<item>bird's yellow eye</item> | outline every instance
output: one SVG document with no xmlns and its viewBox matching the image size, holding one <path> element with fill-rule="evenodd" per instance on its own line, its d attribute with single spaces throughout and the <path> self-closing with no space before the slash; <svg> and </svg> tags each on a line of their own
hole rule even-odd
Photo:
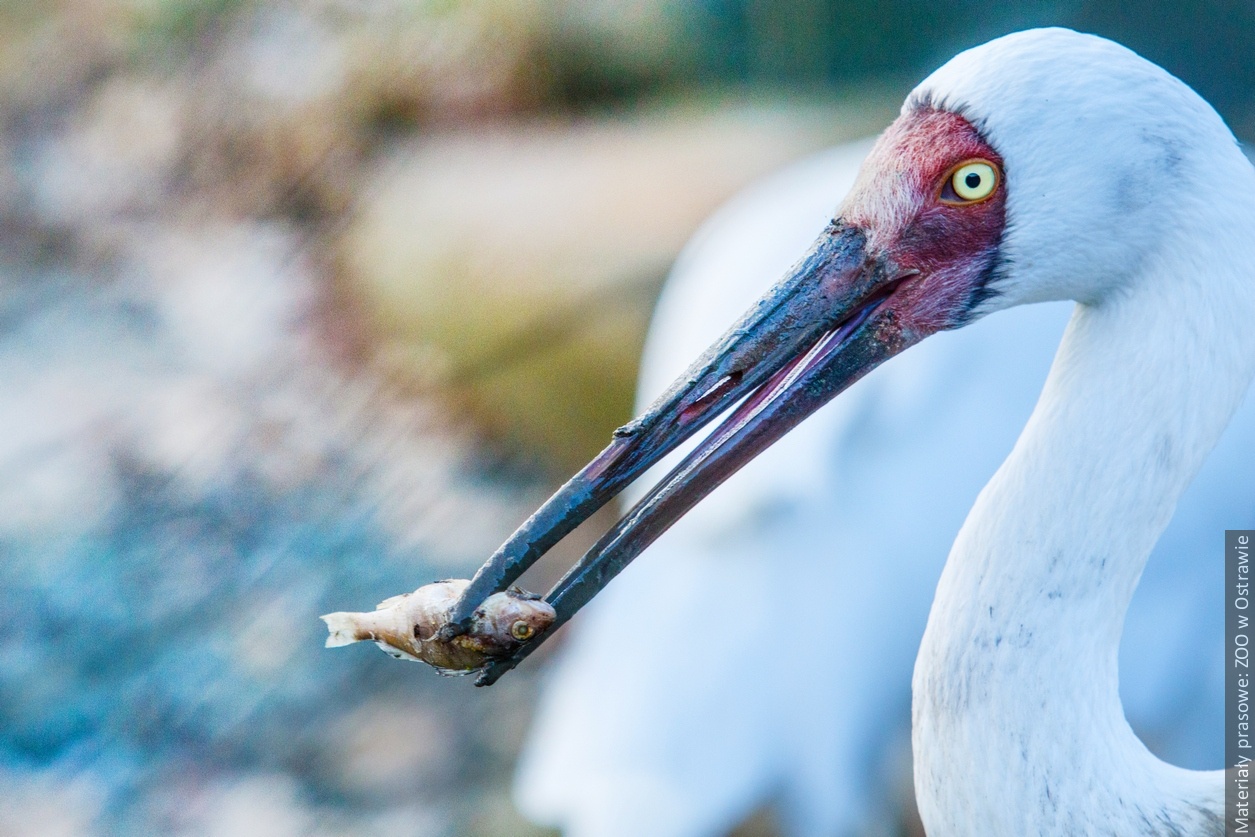
<svg viewBox="0 0 1255 837">
<path fill-rule="evenodd" d="M 520 620 L 515 622 L 511 627 L 511 634 L 516 640 L 525 641 L 531 638 L 534 633 L 534 628 L 525 621 Z"/>
<path fill-rule="evenodd" d="M 955 169 L 949 180 L 949 189 L 943 191 L 942 199 L 952 203 L 972 203 L 981 201 L 992 195 L 998 184 L 999 177 L 997 168 L 989 162 L 977 160 L 964 163 Z"/>
</svg>

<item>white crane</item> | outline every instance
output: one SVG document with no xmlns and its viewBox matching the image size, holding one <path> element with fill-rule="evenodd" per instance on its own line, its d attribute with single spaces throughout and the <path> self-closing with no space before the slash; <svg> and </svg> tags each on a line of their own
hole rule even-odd
<svg viewBox="0 0 1255 837">
<path fill-rule="evenodd" d="M 549 675 L 519 772 L 515 796 L 528 815 L 573 837 L 649 834 L 694 837 L 723 834 L 751 809 L 771 800 L 791 835 L 857 834 L 895 817 L 877 761 L 889 755 L 908 718 L 910 669 L 945 553 L 978 491 L 1010 449 L 1031 410 L 1066 321 L 1069 307 L 1057 303 L 1020 308 L 931 340 L 877 370 L 749 464 L 681 520 L 590 606 Z M 1204 676 L 1220 640 L 1218 533 L 1255 512 L 1255 499 L 1234 473 L 1255 456 L 1255 400 L 1249 398 L 1175 516 L 1133 604 L 1120 653 L 1128 716 L 1166 758 L 1198 766 L 1218 763 L 1223 703 L 1219 679 Z M 851 184 L 872 143 L 867 140 L 822 152 L 750 187 L 709 220 L 680 257 L 660 301 L 645 349 L 638 401 L 642 410 L 811 242 Z M 713 595 L 703 579 L 718 567 L 719 597 L 734 600 L 807 588 L 824 591 L 829 606 L 808 611 L 808 634 L 824 638 L 825 667 L 814 667 L 815 647 L 781 642 L 769 630 L 743 623 L 707 638 L 724 652 L 702 657 L 699 678 L 681 673 L 690 663 L 657 654 L 652 642 L 622 644 L 624 625 L 643 623 L 661 635 L 683 631 L 691 607 Z M 896 487 L 894 509 L 877 508 L 874 491 L 853 492 L 875 479 Z"/>
<path fill-rule="evenodd" d="M 1012 453 L 979 497 L 946 561 L 912 680 L 915 784 L 923 821 L 932 836 L 1012 833 L 1224 834 L 1222 771 L 1187 771 L 1154 758 L 1130 730 L 1119 700 L 1116 655 L 1128 604 L 1160 532 L 1249 388 L 1255 357 L 1255 173 L 1219 116 L 1186 85 L 1133 53 L 1105 40 L 1054 30 L 1008 37 L 958 56 L 924 82 L 912 99 L 967 113 L 1006 162 L 1007 228 L 1000 246 L 1009 259 L 1001 307 L 1048 297 L 1075 299 L 1077 306 L 1036 409 Z"/>
<path fill-rule="evenodd" d="M 958 56 L 918 87 L 864 165 L 857 185 L 808 255 L 652 406 L 530 520 L 477 577 L 490 590 L 520 564 L 521 544 L 539 549 L 719 412 L 745 400 L 629 513 L 550 594 L 563 622 L 696 500 L 866 371 L 935 332 L 964 326 L 991 312 L 1029 302 L 1068 298 L 1079 302 L 1036 410 L 1009 458 L 983 492 L 960 532 L 941 579 L 914 675 L 913 735 L 917 798 L 929 834 L 1222 834 L 1221 775 L 1174 768 L 1152 756 L 1128 728 L 1116 686 L 1117 650 L 1129 600 L 1149 554 L 1183 492 L 1243 397 L 1255 368 L 1255 281 L 1255 173 L 1214 111 L 1177 79 L 1115 44 L 1061 29 L 1011 35 Z M 714 589 L 678 635 L 653 639 L 655 655 L 674 649 L 679 677 L 699 675 L 708 631 L 762 623 L 782 643 L 816 640 L 805 632 L 807 609 L 831 607 L 824 590 L 794 590 L 781 611 L 771 601 L 729 602 Z M 872 484 L 878 503 L 897 503 L 897 493 Z M 918 548 L 889 531 L 898 553 Z"/>
</svg>

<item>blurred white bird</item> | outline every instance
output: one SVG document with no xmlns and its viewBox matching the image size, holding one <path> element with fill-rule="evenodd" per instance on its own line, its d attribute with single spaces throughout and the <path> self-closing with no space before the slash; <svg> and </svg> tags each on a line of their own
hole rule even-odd
<svg viewBox="0 0 1255 837">
<path fill-rule="evenodd" d="M 1072 306 L 1067 303 L 1016 308 L 954 332 L 941 333 L 886 363 L 748 464 L 668 531 L 589 606 L 568 639 L 548 679 L 517 777 L 516 799 L 523 813 L 572 837 L 701 837 L 726 834 L 755 809 L 770 804 L 788 835 L 892 834 L 907 787 L 911 670 L 943 561 L 974 499 L 1012 447 L 1031 412 Z M 1221 760 L 1223 694 L 1213 665 L 1222 649 L 1221 576 L 1224 527 L 1250 522 L 1255 502 L 1234 475 L 1255 457 L 1255 403 L 1249 397 L 1183 500 L 1137 590 L 1125 628 L 1120 671 L 1128 718 L 1154 752 L 1179 765 L 1216 768 Z M 824 151 L 752 186 L 713 215 L 682 253 L 659 302 L 644 353 L 637 406 L 643 409 L 805 252 L 850 187 L 871 141 Z M 701 653 L 664 654 L 667 636 L 693 637 Z M 709 624 L 695 632 L 696 613 L 708 614 Z"/>
</svg>

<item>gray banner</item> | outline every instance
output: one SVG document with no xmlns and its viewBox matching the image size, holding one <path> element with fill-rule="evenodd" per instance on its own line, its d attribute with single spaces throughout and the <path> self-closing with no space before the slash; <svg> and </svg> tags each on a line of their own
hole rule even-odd
<svg viewBox="0 0 1255 837">
<path fill-rule="evenodd" d="M 1255 632 L 1255 610 L 1252 606 L 1252 546 L 1255 542 L 1255 530 L 1226 530 L 1225 545 L 1226 667 L 1226 702 L 1225 743 L 1227 835 L 1255 834 L 1255 821 L 1252 817 L 1253 794 L 1252 775 L 1255 770 L 1255 757 L 1252 703 L 1255 692 L 1255 672 L 1252 668 L 1252 636 Z"/>
</svg>

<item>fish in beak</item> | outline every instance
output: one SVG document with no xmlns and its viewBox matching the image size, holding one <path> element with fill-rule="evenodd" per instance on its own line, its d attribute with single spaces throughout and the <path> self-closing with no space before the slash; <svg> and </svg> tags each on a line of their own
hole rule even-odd
<svg viewBox="0 0 1255 837">
<path fill-rule="evenodd" d="M 933 332 L 968 322 L 995 268 L 1003 220 L 999 160 L 962 116 L 925 108 L 902 116 L 877 143 L 851 196 L 805 256 L 638 418 L 615 432 L 611 444 L 545 502 L 480 569 L 450 613 L 441 636 L 452 637 L 467 629 L 477 606 L 489 596 L 507 588 L 546 551 L 658 461 L 723 414 L 722 422 L 584 555 L 545 597 L 555 610 L 553 625 L 510 655 L 491 661 L 476 682 L 488 686 L 538 647 L 662 533 L 707 494 L 793 427 L 878 365 Z M 974 171 L 994 179 L 991 193 L 975 201 L 954 199 L 950 179 Z"/>
</svg>

